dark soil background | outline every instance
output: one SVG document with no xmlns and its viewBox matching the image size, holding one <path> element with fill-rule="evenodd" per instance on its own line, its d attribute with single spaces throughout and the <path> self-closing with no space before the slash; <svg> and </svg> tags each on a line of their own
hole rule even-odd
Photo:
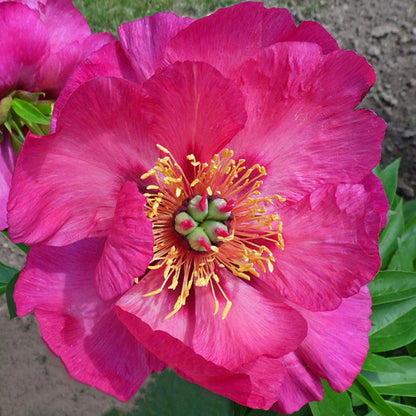
<svg viewBox="0 0 416 416">
<path fill-rule="evenodd" d="M 399 193 L 407 199 L 415 199 L 416 180 L 416 0 L 357 0 L 347 1 L 328 0 L 315 7 L 306 9 L 296 5 L 292 10 L 298 20 L 310 19 L 310 15 L 325 26 L 338 41 L 342 49 L 352 49 L 365 56 L 375 69 L 378 77 L 376 83 L 363 105 L 372 109 L 387 121 L 388 127 L 383 147 L 382 162 L 384 166 L 401 156 Z M 52 354 L 41 340 L 36 321 L 30 316 L 9 321 L 5 301 L 3 296 L 0 301 L 0 416 L 75 416 L 79 415 L 100 416 L 116 406 L 121 412 L 131 409 L 134 398 L 130 403 L 124 404 L 90 387 L 79 383 L 69 377 L 59 359 Z M 3 262 L 20 269 L 24 263 L 24 254 L 12 247 L 3 236 L 0 242 L 0 255 Z M 280 5 L 269 1 L 268 5 Z"/>
</svg>

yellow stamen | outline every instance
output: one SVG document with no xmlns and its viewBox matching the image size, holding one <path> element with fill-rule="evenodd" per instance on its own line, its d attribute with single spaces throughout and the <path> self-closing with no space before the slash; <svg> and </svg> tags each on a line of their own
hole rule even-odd
<svg viewBox="0 0 416 416">
<path fill-rule="evenodd" d="M 257 277 L 262 273 L 273 272 L 275 259 L 271 251 L 265 244 L 272 244 L 280 249 L 284 249 L 281 220 L 277 213 L 275 204 L 284 202 L 285 198 L 278 195 L 262 196 L 259 190 L 263 183 L 261 179 L 268 174 L 263 166 L 257 164 L 249 168 L 244 165 L 245 159 L 233 160 L 233 150 L 226 149 L 220 154 L 214 155 L 210 162 L 200 163 L 192 153 L 187 158 L 194 173 L 188 177 L 169 151 L 161 145 L 156 145 L 166 156 L 157 160 L 155 167 L 143 174 L 140 179 L 151 181 L 147 187 L 147 215 L 152 222 L 155 241 L 154 248 L 154 257 L 149 269 L 153 270 L 163 268 L 164 281 L 161 287 L 145 295 L 150 296 L 158 294 L 168 285 L 167 290 L 179 291 L 173 310 L 164 319 L 168 319 L 174 315 L 184 306 L 192 288 L 210 286 L 214 301 L 214 314 L 218 313 L 220 303 L 216 295 L 217 289 L 226 303 L 221 316 L 224 320 L 233 304 L 221 286 L 221 277 L 216 273 L 218 269 L 227 268 L 237 277 L 247 280 Z M 229 235 L 225 237 L 218 236 L 218 245 L 210 244 L 211 252 L 195 252 L 183 243 L 182 237 L 175 231 L 172 223 L 179 208 L 194 196 L 206 194 L 211 198 L 220 197 L 233 203 L 232 214 L 229 223 Z"/>
</svg>

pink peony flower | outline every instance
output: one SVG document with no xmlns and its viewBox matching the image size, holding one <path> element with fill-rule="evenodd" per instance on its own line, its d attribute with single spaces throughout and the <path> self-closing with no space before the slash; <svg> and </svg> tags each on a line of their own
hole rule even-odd
<svg viewBox="0 0 416 416">
<path fill-rule="evenodd" d="M 296 27 L 287 9 L 265 9 L 262 4 L 249 2 L 223 9 L 197 22 L 170 14 L 160 14 L 120 26 L 120 41 L 107 45 L 78 68 L 57 102 L 52 135 L 40 138 L 31 134 L 23 146 L 14 176 L 9 205 L 10 234 L 14 241 L 34 245 L 16 287 L 15 299 L 20 317 L 34 310 L 45 342 L 63 360 L 72 376 L 125 400 L 132 396 L 148 373 L 169 365 L 185 378 L 247 406 L 291 413 L 309 401 L 323 399 L 322 377 L 338 392 L 349 387 L 359 372 L 367 352 L 371 300 L 366 285 L 379 270 L 378 233 L 386 221 L 387 202 L 380 182 L 371 172 L 379 160 L 386 123 L 369 110 L 354 110 L 376 79 L 373 71 L 364 58 L 342 49 L 319 24 L 307 21 Z"/>
<path fill-rule="evenodd" d="M 73 5 L 71 0 L 0 0 L 0 138 L 3 124 L 7 117 L 11 102 L 11 94 L 17 91 L 38 92 L 46 93 L 46 98 L 55 99 L 78 64 L 92 52 L 114 39 L 112 35 L 108 33 L 92 34 L 84 17 Z M 13 172 L 14 165 L 10 165 L 10 158 L 0 158 L 0 229 L 7 229 L 6 206 L 10 185 L 10 168 Z M 4 139 L 0 145 L 3 154 L 12 152 L 9 135 L 4 127 Z"/>
</svg>

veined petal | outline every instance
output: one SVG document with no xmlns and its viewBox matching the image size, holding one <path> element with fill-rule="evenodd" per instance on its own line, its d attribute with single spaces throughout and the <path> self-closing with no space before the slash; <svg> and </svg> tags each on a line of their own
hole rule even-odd
<svg viewBox="0 0 416 416">
<path fill-rule="evenodd" d="M 141 88 L 137 85 L 124 80 L 112 78 L 96 78 L 85 83 L 74 92 L 61 112 L 60 129 L 53 135 L 41 137 L 29 135 L 22 148 L 14 176 L 9 204 L 9 214 L 10 236 L 16 241 L 24 241 L 28 244 L 45 243 L 56 245 L 65 245 L 86 237 L 106 235 L 110 228 L 118 195 L 123 184 L 128 180 L 138 182 L 141 175 L 154 165 L 157 156 L 154 146 L 146 146 L 147 138 L 144 116 L 141 110 L 142 105 Z"/>
<path fill-rule="evenodd" d="M 236 149 L 238 154 L 250 163 L 259 162 L 266 167 L 268 175 L 263 188 L 265 194 L 277 193 L 290 200 L 298 200 L 323 183 L 359 182 L 375 167 L 379 160 L 386 125 L 384 121 L 368 110 L 353 110 L 375 81 L 374 71 L 363 58 L 350 51 L 336 51 L 323 56 L 320 47 L 312 43 L 289 42 L 274 45 L 260 52 L 256 58 L 250 59 L 242 69 L 241 88 L 247 98 L 246 105 L 248 120 L 244 129 L 232 141 L 229 146 Z"/>
<path fill-rule="evenodd" d="M 12 148 L 9 135 L 7 131 L 3 132 L 4 137 L 2 142 L 0 144 L 0 230 L 8 229 L 7 214 L 7 204 L 9 196 L 10 189 L 12 177 L 13 172 L 15 167 L 17 156 Z"/>
<path fill-rule="evenodd" d="M 327 379 L 331 387 L 336 391 L 340 392 L 350 387 L 356 377 L 360 371 L 366 357 L 369 346 L 368 334 L 371 328 L 371 297 L 368 289 L 365 285 L 356 295 L 343 300 L 336 310 L 325 312 L 314 312 L 298 309 L 308 322 L 308 335 L 298 349 L 298 354 L 313 372 L 320 377 Z"/>
<path fill-rule="evenodd" d="M 245 2 L 230 7 L 221 9 L 210 15 L 196 21 L 183 30 L 169 43 L 166 53 L 166 60 L 170 62 L 189 60 L 209 63 L 226 76 L 228 76 L 248 57 L 257 53 L 262 47 L 266 47 L 278 41 L 284 40 L 292 34 L 296 27 L 293 18 L 287 9 L 266 9 L 263 4 L 255 2 Z"/>
<path fill-rule="evenodd" d="M 304 22 L 297 28 L 289 11 L 282 8 L 265 8 L 263 4 L 258 2 L 245 2 L 221 9 L 210 15 L 194 22 L 172 39 L 166 50 L 166 62 L 184 61 L 188 60 L 206 62 L 218 69 L 226 77 L 232 76 L 238 81 L 238 68 L 249 57 L 257 54 L 261 49 L 280 42 L 300 41 L 316 43 L 321 46 L 325 54 L 339 49 L 335 40 L 322 26 L 314 22 Z"/>
<path fill-rule="evenodd" d="M 122 78 L 132 82 L 139 83 L 131 65 L 123 50 L 119 41 L 115 41 L 107 44 L 97 51 L 90 54 L 86 60 L 77 67 L 61 92 L 54 106 L 54 110 L 51 123 L 51 131 L 54 132 L 59 126 L 59 115 L 70 95 L 82 84 L 91 79 L 101 76 L 108 76 Z M 91 37 L 97 36 L 93 34 Z"/>
<path fill-rule="evenodd" d="M 155 15 L 147 17 L 131 22 L 122 24 L 119 28 L 120 42 L 134 69 L 140 82 L 143 82 L 152 76 L 161 65 L 164 59 L 165 50 L 168 43 L 176 34 L 188 26 L 194 20 L 187 17 L 183 18 L 172 13 L 156 13 Z"/>
<path fill-rule="evenodd" d="M 281 387 L 279 400 L 271 408 L 280 413 L 290 414 L 298 410 L 304 405 L 309 402 L 322 400 L 324 392 L 322 384 L 319 377 L 310 370 L 305 362 L 300 358 L 296 352 L 292 352 L 281 359 L 283 365 L 286 371 L 286 376 Z"/>
<path fill-rule="evenodd" d="M 189 164 L 185 156 L 192 154 L 201 162 L 209 161 L 214 154 L 227 144 L 238 131 L 242 129 L 246 120 L 246 114 L 244 108 L 244 99 L 240 91 L 233 82 L 225 78 L 214 68 L 208 64 L 197 62 L 177 62 L 159 73 L 143 84 L 144 91 L 148 96 L 148 105 L 153 114 L 152 132 L 154 141 L 170 149 L 173 155 L 180 165 L 185 169 Z"/>
<path fill-rule="evenodd" d="M 138 190 L 137 184 L 132 182 L 126 182 L 121 189 L 110 230 L 100 260 L 97 265 L 96 276 L 98 292 L 103 299 L 111 299 L 127 291 L 134 283 L 134 279 L 142 276 L 146 270 L 153 257 L 153 239 L 152 225 L 145 214 L 144 209 L 146 199 Z"/>
<path fill-rule="evenodd" d="M 104 45 L 114 40 L 113 36 L 108 33 L 97 33 L 79 41 L 77 40 L 71 42 L 67 40 L 67 44 L 61 49 L 44 60 L 41 65 L 35 86 L 35 90 L 46 92 L 49 97 L 57 97 L 78 64 L 84 60 L 89 54 L 99 49 Z"/>
<path fill-rule="evenodd" d="M 49 50 L 48 39 L 48 32 L 46 26 L 41 20 L 38 12 L 25 5 L 12 2 L 2 2 L 0 5 L 0 97 L 7 95 L 16 89 L 23 89 L 31 91 L 34 86 L 37 73 L 43 58 L 47 55 Z"/>
<path fill-rule="evenodd" d="M 196 307 L 194 300 L 190 294 L 189 302 L 167 321 L 163 319 L 171 312 L 177 296 L 166 288 L 156 295 L 146 297 L 142 296 L 156 289 L 161 285 L 163 278 L 159 271 L 150 271 L 142 280 L 125 294 L 118 302 L 116 306 L 116 312 L 119 318 L 139 341 L 159 358 L 175 369 L 180 375 L 213 391 L 245 405 L 267 409 L 278 399 L 280 386 L 285 376 L 285 371 L 279 359 L 261 356 L 234 368 L 232 371 L 224 366 L 198 353 L 193 345 L 197 324 L 202 328 L 203 323 L 197 323 L 194 311 Z M 234 347 L 238 348 L 239 344 L 233 343 Z"/>
<path fill-rule="evenodd" d="M 280 357 L 295 349 L 298 344 L 306 334 L 307 330 L 305 323 L 297 313 L 285 304 L 267 296 L 267 292 L 262 292 L 236 276 L 226 269 L 219 271 L 220 285 L 232 303 L 231 307 L 225 319 L 221 316 L 226 304 L 224 297 L 217 290 L 217 296 L 219 303 L 219 312 L 214 315 L 215 308 L 213 295 L 210 287 L 201 287 L 195 288 L 195 330 L 192 342 L 192 346 L 196 353 L 217 364 L 233 370 L 243 363 L 249 362 L 259 356 Z"/>
<path fill-rule="evenodd" d="M 96 265 L 104 244 L 104 239 L 89 239 L 64 247 L 37 246 L 32 248 L 28 256 L 27 263 L 16 284 L 15 299 L 19 316 L 23 316 L 33 310 L 39 322 L 42 337 L 54 353 L 60 357 L 71 375 L 78 380 L 91 385 L 122 400 L 130 399 L 151 372 L 160 370 L 165 366 L 141 346 L 117 318 L 113 310 L 114 301 L 104 302 L 98 295 L 95 284 L 94 273 Z"/>
<path fill-rule="evenodd" d="M 328 185 L 318 189 L 298 203 L 280 209 L 279 214 L 283 223 L 284 251 L 276 250 L 274 254 L 276 259 L 273 273 L 261 274 L 260 277 L 265 283 L 273 286 L 286 298 L 310 310 L 330 310 L 338 307 L 342 299 L 357 294 L 361 287 L 373 279 L 380 266 L 380 260 L 378 246 L 378 234 L 380 230 L 382 214 L 377 207 L 379 196 L 377 192 L 368 192 L 362 184 Z"/>
</svg>

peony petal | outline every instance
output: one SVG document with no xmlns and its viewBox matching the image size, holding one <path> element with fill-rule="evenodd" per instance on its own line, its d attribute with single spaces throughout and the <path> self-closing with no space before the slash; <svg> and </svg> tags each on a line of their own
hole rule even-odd
<svg viewBox="0 0 416 416">
<path fill-rule="evenodd" d="M 322 53 L 326 54 L 340 49 L 335 39 L 324 29 L 322 25 L 314 21 L 304 21 L 299 25 L 294 33 L 290 37 L 287 41 L 307 42 L 314 43 L 318 44 L 322 49 Z"/>
<path fill-rule="evenodd" d="M 196 21 L 180 32 L 167 46 L 165 63 L 186 60 L 206 62 L 218 69 L 225 76 L 235 78 L 238 82 L 238 68 L 248 57 L 256 55 L 262 49 L 279 42 L 285 42 L 298 41 L 315 43 L 321 46 L 325 54 L 339 49 L 335 40 L 322 26 L 314 22 L 304 22 L 296 28 L 293 18 L 288 10 L 275 8 L 266 9 L 262 3 L 256 2 L 245 2 L 221 9 L 211 15 Z"/>
<path fill-rule="evenodd" d="M 168 42 L 179 32 L 188 26 L 194 20 L 187 17 L 183 18 L 172 13 L 156 13 L 155 15 L 147 17 L 131 22 L 122 24 L 119 28 L 120 41 L 124 50 L 136 72 L 138 79 L 142 82 L 154 75 L 156 71 L 161 64 Z"/>
<path fill-rule="evenodd" d="M 263 188 L 264 193 L 279 194 L 292 201 L 298 200 L 322 183 L 359 182 L 375 167 L 379 160 L 386 123 L 368 110 L 352 111 L 375 81 L 374 72 L 365 59 L 350 51 L 339 51 L 323 56 L 319 47 L 311 43 L 287 43 L 274 45 L 262 51 L 256 58 L 248 61 L 242 70 L 241 87 L 247 98 L 248 121 L 244 130 L 237 135 L 228 146 L 237 150 L 237 155 L 247 160 L 247 164 L 260 163 L 266 167 L 268 175 Z"/>
<path fill-rule="evenodd" d="M 373 279 L 380 266 L 380 260 L 378 246 L 378 237 L 381 221 L 381 215 L 377 207 L 379 195 L 375 192 L 369 193 L 361 184 L 347 185 L 328 185 L 318 189 L 298 203 L 279 210 L 283 225 L 284 250 L 275 250 L 274 273 L 261 274 L 260 278 L 267 284 L 271 285 L 288 299 L 310 310 L 329 310 L 337 308 L 343 298 L 357 294 L 361 287 Z"/>
<path fill-rule="evenodd" d="M 370 316 L 371 312 L 371 297 L 367 287 L 365 285 L 358 294 L 344 300 L 336 310 L 327 312 L 314 312 L 298 309 L 308 322 L 308 335 L 301 345 L 298 351 L 299 355 L 309 367 L 313 373 L 328 380 L 331 387 L 336 391 L 340 392 L 350 387 L 359 372 L 365 360 L 369 346 L 368 335 L 371 328 Z"/>
<path fill-rule="evenodd" d="M 138 85 L 124 80 L 112 78 L 96 78 L 85 83 L 72 94 L 61 114 L 60 129 L 53 135 L 41 137 L 31 135 L 26 139 L 19 157 L 12 183 L 9 212 L 10 237 L 16 241 L 24 241 L 30 245 L 41 242 L 56 245 L 65 245 L 88 236 L 100 236 L 108 234 L 121 186 L 128 180 L 138 182 L 142 173 L 153 167 L 157 156 L 154 151 L 154 146 L 146 146 L 147 137 L 144 118 L 140 110 L 142 106 L 141 89 Z"/>
<path fill-rule="evenodd" d="M 183 377 L 242 404 L 265 409 L 269 409 L 279 396 L 279 389 L 285 374 L 284 369 L 278 359 L 260 357 L 231 371 L 197 354 L 191 345 L 196 323 L 194 312 L 193 300 L 188 298 L 186 306 L 182 307 L 177 313 L 168 319 L 164 319 L 173 309 L 177 296 L 172 290 L 165 289 L 159 294 L 148 297 L 142 296 L 160 287 L 163 277 L 159 271 L 151 271 L 119 300 L 116 306 L 116 312 L 120 320 L 128 327 L 131 332 L 141 343 L 158 357 L 171 366 Z"/>
<path fill-rule="evenodd" d="M 245 281 L 235 276 L 226 269 L 218 271 L 221 287 L 233 304 L 224 320 L 221 315 L 226 305 L 225 299 L 217 289 L 217 296 L 219 303 L 219 312 L 214 316 L 214 298 L 210 287 L 201 287 L 195 288 L 195 328 L 192 343 L 192 347 L 196 353 L 217 364 L 232 370 L 246 362 L 253 361 L 256 357 L 265 356 L 278 358 L 294 350 L 299 343 L 306 335 L 307 328 L 302 318 L 289 307 L 280 301 L 272 299 L 265 293 L 258 290 Z"/>
<path fill-rule="evenodd" d="M 318 401 L 323 399 L 323 387 L 319 377 L 312 372 L 301 358 L 299 358 L 297 353 L 290 353 L 281 359 L 286 371 L 286 377 L 281 388 L 279 400 L 274 405 L 272 409 L 281 413 L 290 414 L 300 409 L 302 406 L 311 401 Z"/>
<path fill-rule="evenodd" d="M 33 310 L 39 322 L 42 337 L 54 353 L 61 358 L 72 376 L 80 381 L 91 385 L 122 400 L 130 399 L 151 372 L 160 370 L 165 366 L 138 343 L 125 327 L 118 320 L 113 310 L 113 302 L 103 302 L 98 295 L 95 285 L 94 270 L 104 244 L 104 239 L 92 239 L 81 241 L 69 246 L 59 248 L 44 246 L 33 247 L 29 253 L 26 267 L 22 272 L 16 285 L 15 299 L 19 316 L 23 316 Z"/>
<path fill-rule="evenodd" d="M 36 76 L 42 61 L 48 52 L 48 34 L 46 26 L 41 20 L 38 12 L 31 9 L 25 5 L 12 2 L 2 2 L 0 5 L 0 98 L 7 95 L 16 89 L 21 89 L 32 91 L 35 83 Z"/>
<path fill-rule="evenodd" d="M 73 91 L 88 80 L 101 76 L 109 76 L 121 78 L 138 83 L 136 76 L 127 57 L 125 55 L 119 41 L 109 43 L 90 55 L 77 67 L 61 92 L 54 106 L 54 110 L 51 125 L 51 131 L 56 132 L 59 116 L 62 109 Z"/>
<path fill-rule="evenodd" d="M 7 214 L 7 204 L 9 196 L 10 189 L 12 177 L 13 172 L 15 167 L 17 156 L 14 151 L 11 144 L 9 135 L 7 131 L 3 131 L 3 140 L 0 144 L 0 230 L 8 229 Z"/>
<path fill-rule="evenodd" d="M 196 21 L 183 30 L 169 43 L 166 53 L 167 62 L 183 61 L 188 60 L 205 62 L 210 64 L 220 71 L 224 76 L 229 76 L 248 57 L 257 53 L 260 49 L 279 41 L 286 40 L 296 29 L 292 16 L 287 9 L 266 9 L 263 4 L 255 2 L 246 2 L 229 7 L 221 9 L 206 17 Z"/>
<path fill-rule="evenodd" d="M 234 83 L 227 79 L 223 78 L 221 74 L 211 66 L 204 63 L 178 62 L 168 67 L 144 83 L 144 91 L 149 95 L 149 107 L 153 113 L 153 129 L 154 141 L 168 148 L 183 169 L 190 165 L 185 156 L 193 153 L 198 161 L 204 162 L 211 159 L 214 153 L 220 150 L 243 127 L 246 120 L 243 96 Z"/>
<path fill-rule="evenodd" d="M 114 37 L 108 33 L 98 33 L 80 41 L 69 41 L 62 49 L 51 55 L 46 59 L 42 63 L 36 83 L 35 88 L 38 91 L 45 91 L 49 97 L 57 97 L 78 64 L 86 58 L 91 53 L 99 49 L 104 45 L 110 42 L 114 41 Z"/>
<path fill-rule="evenodd" d="M 144 208 L 147 199 L 138 191 L 137 184 L 133 182 L 126 182 L 121 189 L 114 215 L 113 221 L 104 248 L 103 253 L 97 266 L 96 275 L 98 293 L 105 300 L 111 299 L 123 293 L 134 284 L 134 278 L 142 277 L 153 257 L 153 245 L 154 241 L 152 228 L 152 224 L 145 215 Z"/>
</svg>

